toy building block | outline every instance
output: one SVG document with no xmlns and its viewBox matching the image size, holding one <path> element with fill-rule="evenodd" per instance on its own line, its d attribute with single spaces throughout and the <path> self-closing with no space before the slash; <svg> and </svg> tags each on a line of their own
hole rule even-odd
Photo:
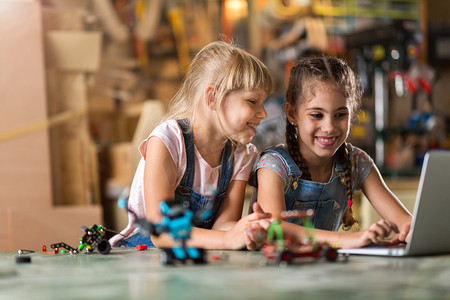
<svg viewBox="0 0 450 300">
<path fill-rule="evenodd" d="M 87 253 L 92 253 L 96 248 L 99 253 L 103 254 L 107 254 L 111 251 L 111 246 L 108 241 L 104 237 L 105 233 L 104 228 L 100 225 L 93 224 L 95 225 L 89 227 L 83 226 L 81 228 L 85 233 L 83 237 L 80 240 L 80 244 L 78 248 L 78 251 L 85 249 Z"/>
<path fill-rule="evenodd" d="M 308 210 L 304 211 L 290 211 L 282 212 L 280 219 L 275 219 L 271 224 L 267 232 L 267 238 L 262 250 L 267 259 L 272 262 L 289 264 L 293 262 L 294 258 L 309 257 L 317 259 L 324 258 L 328 261 L 333 262 L 337 260 L 338 256 L 337 248 L 331 246 L 327 243 L 321 243 L 316 240 L 314 236 L 314 229 L 310 221 L 310 217 L 314 214 L 312 210 Z M 302 241 L 301 242 L 293 243 L 290 236 L 284 235 L 281 225 L 281 220 L 282 219 L 293 218 L 294 217 L 300 217 L 305 218 L 304 221 L 305 227 L 309 228 L 309 236 Z"/>
<path fill-rule="evenodd" d="M 206 251 L 200 248 L 187 247 L 187 241 L 189 240 L 193 225 L 199 220 L 209 216 L 208 211 L 203 211 L 195 213 L 191 210 L 188 200 L 182 202 L 172 199 L 160 202 L 160 211 L 163 217 L 160 223 L 152 223 L 143 218 L 139 217 L 136 213 L 127 207 L 125 198 L 121 198 L 118 203 L 120 207 L 125 208 L 135 217 L 135 224 L 142 233 L 152 235 L 157 237 L 164 233 L 169 234 L 177 246 L 170 248 L 162 248 L 160 257 L 162 265 L 172 265 L 178 261 L 184 263 L 190 260 L 196 264 L 201 264 L 206 263 L 205 255 Z"/>
<path fill-rule="evenodd" d="M 70 246 L 63 242 L 59 242 L 61 243 L 57 243 L 51 244 L 51 248 L 53 249 L 57 249 L 58 252 L 61 248 L 62 248 L 69 251 L 72 254 L 78 254 L 78 249 L 76 249 Z M 62 251 L 61 252 L 62 254 Z"/>
</svg>

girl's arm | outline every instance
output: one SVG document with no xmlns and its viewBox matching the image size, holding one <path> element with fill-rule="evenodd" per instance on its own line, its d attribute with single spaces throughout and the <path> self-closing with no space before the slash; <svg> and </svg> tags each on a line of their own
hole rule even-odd
<svg viewBox="0 0 450 300">
<path fill-rule="evenodd" d="M 257 202 L 264 211 L 272 213 L 273 218 L 280 218 L 281 212 L 286 210 L 284 188 L 285 184 L 279 175 L 273 170 L 265 168 L 261 168 L 257 170 L 258 186 Z M 305 227 L 292 223 L 286 221 L 282 221 L 282 228 L 285 233 L 293 238 L 293 240 L 302 241 L 307 236 L 310 231 Z M 321 230 L 319 231 L 315 230 L 315 237 L 319 242 L 328 241 L 331 239 L 336 239 L 336 233 Z"/>
<path fill-rule="evenodd" d="M 159 205 L 161 201 L 173 199 L 175 195 L 175 186 L 177 178 L 177 171 L 176 166 L 171 156 L 169 151 L 163 141 L 157 137 L 151 137 L 148 141 L 146 150 L 144 176 L 144 191 L 146 215 L 151 221 L 156 222 L 161 221 L 162 217 L 159 211 Z"/>
<path fill-rule="evenodd" d="M 388 237 L 392 230 L 397 231 L 395 225 L 385 219 L 371 225 L 368 229 L 358 232 L 347 233 L 330 231 L 315 229 L 314 234 L 315 239 L 319 242 L 326 242 L 344 248 L 361 247 L 372 242 L 376 243 L 381 239 Z M 284 183 L 280 176 L 275 171 L 268 169 L 262 168 L 258 170 L 258 202 L 264 211 L 271 213 L 275 218 L 279 218 L 281 211 L 286 210 L 284 190 Z M 284 232 L 295 240 L 301 241 L 310 234 L 311 230 L 302 226 L 284 221 L 282 221 L 282 227 Z"/>
<path fill-rule="evenodd" d="M 398 231 L 395 225 L 386 220 L 381 220 L 372 224 L 368 229 L 356 232 L 336 232 L 318 229 L 314 229 L 314 237 L 318 242 L 325 243 L 342 248 L 357 248 L 365 246 L 371 243 L 377 244 L 384 243 L 388 244 L 391 242 L 384 242 L 383 239 L 390 236 L 388 235 L 393 231 Z M 282 227 L 284 232 L 292 237 L 293 240 L 300 241 L 311 234 L 311 230 L 299 225 L 283 221 L 282 222 Z"/>
<path fill-rule="evenodd" d="M 257 250 L 262 246 L 265 240 L 265 233 L 270 223 L 268 222 L 260 222 L 260 220 L 271 217 L 271 215 L 264 212 L 257 204 L 253 206 L 254 213 L 244 217 L 241 220 L 243 204 L 245 196 L 246 181 L 238 180 L 233 180 L 230 184 L 227 190 L 227 194 L 220 205 L 215 222 L 212 228 L 214 230 L 226 231 L 225 238 L 227 240 L 231 243 L 231 248 L 239 248 L 243 239 L 248 250 Z"/>
<path fill-rule="evenodd" d="M 274 171 L 266 168 L 261 168 L 257 170 L 258 186 L 257 202 L 261 207 L 264 211 L 271 213 L 274 218 L 279 218 L 282 211 L 286 211 L 284 188 L 284 183 L 280 176 Z"/>
<path fill-rule="evenodd" d="M 216 219 L 212 228 L 218 230 L 228 230 L 241 218 L 244 199 L 245 197 L 245 190 L 247 182 L 239 180 L 234 180 L 230 182 L 227 190 L 227 194 L 220 205 L 217 215 Z"/>
<path fill-rule="evenodd" d="M 212 230 L 193 227 L 190 238 L 187 242 L 188 245 L 194 247 L 201 247 L 207 249 L 240 249 L 244 247 L 253 248 L 253 243 L 244 233 L 251 225 L 255 221 L 270 217 L 269 214 L 258 212 L 248 216 L 237 222 L 241 216 L 246 182 L 242 181 L 232 181 L 229 188 L 230 194 L 224 199 L 225 203 L 221 205 L 216 223 L 219 221 L 217 227 L 223 230 Z M 156 137 L 151 137 L 147 144 L 145 170 L 144 173 L 144 192 L 146 211 L 146 216 L 153 222 L 160 222 L 162 218 L 159 209 L 159 203 L 164 200 L 171 199 L 175 196 L 175 192 L 177 175 L 177 169 L 168 149 L 162 140 Z M 173 247 L 174 241 L 168 236 L 164 234 L 152 241 L 158 247 Z M 232 227 L 232 222 L 237 223 Z"/>
<path fill-rule="evenodd" d="M 406 241 L 408 236 L 412 218 L 411 214 L 408 211 L 395 195 L 391 191 L 386 185 L 377 167 L 373 165 L 372 169 L 362 187 L 362 190 L 377 212 L 385 219 L 396 225 L 400 231 L 397 237 L 398 240 L 402 242 Z"/>
</svg>

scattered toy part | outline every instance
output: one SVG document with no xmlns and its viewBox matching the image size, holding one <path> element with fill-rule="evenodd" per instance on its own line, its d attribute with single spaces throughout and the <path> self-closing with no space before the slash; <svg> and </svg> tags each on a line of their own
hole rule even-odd
<svg viewBox="0 0 450 300">
<path fill-rule="evenodd" d="M 54 249 L 60 249 L 62 248 L 67 250 L 72 254 L 78 254 L 78 250 L 70 246 L 63 242 L 59 242 L 61 243 L 57 243 L 51 244 L 51 248 Z M 63 253 L 63 251 L 60 252 Z"/>
<path fill-rule="evenodd" d="M 29 256 L 20 255 L 16 256 L 15 260 L 17 264 L 27 263 L 31 263 L 31 257 Z"/>
<path fill-rule="evenodd" d="M 136 250 L 141 251 L 147 250 L 148 246 L 147 248 L 147 245 L 137 245 L 136 248 Z"/>
<path fill-rule="evenodd" d="M 33 253 L 36 251 L 32 250 L 19 249 L 18 252 L 19 256 L 21 254 L 26 254 Z"/>
<path fill-rule="evenodd" d="M 49 254 L 57 254 L 59 253 L 59 249 L 58 248 L 54 248 L 53 251 L 54 252 L 47 252 L 47 249 L 45 245 L 43 245 L 42 248 L 42 253 Z"/>
</svg>

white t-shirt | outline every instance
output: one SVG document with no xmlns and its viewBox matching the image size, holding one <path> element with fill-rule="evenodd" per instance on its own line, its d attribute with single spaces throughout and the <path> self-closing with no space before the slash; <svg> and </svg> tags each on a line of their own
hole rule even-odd
<svg viewBox="0 0 450 300">
<path fill-rule="evenodd" d="M 186 169 L 186 154 L 184 140 L 181 129 L 175 120 L 169 120 L 156 127 L 150 135 L 140 144 L 139 149 L 142 157 L 138 166 L 131 186 L 128 204 L 129 208 L 135 212 L 138 216 L 142 217 L 146 215 L 145 211 L 144 188 L 144 179 L 145 159 L 148 141 L 151 137 L 157 137 L 161 139 L 168 149 L 177 169 L 177 173 L 176 186 L 178 186 L 183 176 Z M 221 166 L 211 167 L 202 157 L 195 146 L 195 173 L 193 187 L 194 191 L 207 197 L 212 197 L 210 186 L 217 187 L 219 176 Z M 247 155 L 246 145 L 238 144 L 234 153 L 234 166 L 231 180 L 237 180 L 248 181 L 253 166 L 257 156 L 257 149 L 253 144 L 249 144 L 249 154 Z M 122 239 L 132 234 L 137 230 L 134 224 L 134 218 L 129 214 L 129 222 L 127 226 L 120 234 L 116 235 L 109 240 L 113 247 Z"/>
</svg>

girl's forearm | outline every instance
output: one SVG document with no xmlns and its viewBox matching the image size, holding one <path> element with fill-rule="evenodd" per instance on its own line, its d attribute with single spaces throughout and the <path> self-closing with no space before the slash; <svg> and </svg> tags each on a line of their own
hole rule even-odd
<svg viewBox="0 0 450 300">
<path fill-rule="evenodd" d="M 223 250 L 224 249 L 229 249 L 225 236 L 226 235 L 226 231 L 204 229 L 193 227 L 190 238 L 186 241 L 188 246 L 198 248 Z M 152 239 L 156 247 L 161 248 L 169 248 L 179 246 L 178 243 L 181 240 L 175 240 L 167 234 L 163 234 L 158 237 Z"/>
<path fill-rule="evenodd" d="M 331 243 L 331 241 L 334 237 L 335 233 L 327 231 L 310 228 L 291 223 L 286 221 L 282 221 L 282 227 L 284 234 L 289 236 L 295 241 L 302 242 L 306 238 L 313 236 L 319 242 L 327 242 Z"/>
<path fill-rule="evenodd" d="M 291 236 L 295 241 L 303 241 L 304 239 L 313 235 L 316 241 L 320 243 L 327 243 L 333 246 L 343 248 L 356 247 L 358 244 L 358 240 L 362 232 L 336 232 L 324 230 L 307 228 L 302 226 L 287 222 L 286 220 L 282 222 L 283 231 L 287 234 Z"/>
<path fill-rule="evenodd" d="M 229 230 L 238 222 L 236 221 L 227 221 L 229 222 L 220 223 L 222 224 L 217 224 L 217 221 L 213 226 L 212 230 L 225 231 Z"/>
</svg>

